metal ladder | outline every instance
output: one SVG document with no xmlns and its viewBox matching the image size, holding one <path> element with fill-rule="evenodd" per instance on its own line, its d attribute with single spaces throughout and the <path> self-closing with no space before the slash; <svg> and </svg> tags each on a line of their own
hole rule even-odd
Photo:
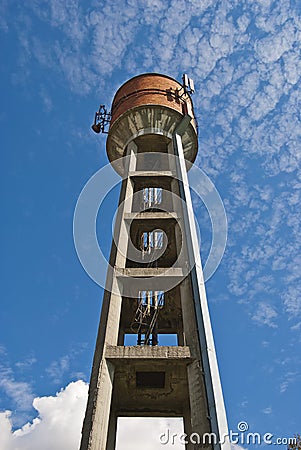
<svg viewBox="0 0 301 450">
<path fill-rule="evenodd" d="M 131 328 L 134 333 L 138 335 L 137 345 L 157 345 L 157 339 L 151 338 L 151 334 L 152 335 L 155 328 L 160 310 L 164 305 L 164 298 L 160 297 L 157 305 L 151 304 L 143 304 L 142 298 L 139 303 L 138 307 L 136 311 L 134 320 L 131 325 Z M 142 334 L 144 334 L 144 339 L 141 338 Z"/>
</svg>

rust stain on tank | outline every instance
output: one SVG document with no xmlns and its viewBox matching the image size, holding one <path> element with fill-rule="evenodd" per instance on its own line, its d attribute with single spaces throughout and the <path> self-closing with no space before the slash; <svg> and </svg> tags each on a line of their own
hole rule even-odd
<svg viewBox="0 0 301 450">
<path fill-rule="evenodd" d="M 184 94 L 182 85 L 177 81 L 170 77 L 154 73 L 139 75 L 131 79 L 121 86 L 117 92 L 113 100 L 111 113 L 112 113 L 111 125 L 123 114 L 129 110 L 135 108 L 145 105 L 156 105 L 170 108 L 182 114 L 188 114 L 194 117 L 192 103 L 189 94 Z"/>
</svg>

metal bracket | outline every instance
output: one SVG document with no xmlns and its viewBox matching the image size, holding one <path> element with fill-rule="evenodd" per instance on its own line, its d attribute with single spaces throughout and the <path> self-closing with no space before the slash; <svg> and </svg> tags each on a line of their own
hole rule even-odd
<svg viewBox="0 0 301 450">
<path fill-rule="evenodd" d="M 106 126 L 110 124 L 111 118 L 111 112 L 108 112 L 105 106 L 106 105 L 100 105 L 99 109 L 95 114 L 94 122 L 91 128 L 97 134 L 101 132 L 102 133 L 108 134 L 108 131 L 106 130 Z"/>
</svg>

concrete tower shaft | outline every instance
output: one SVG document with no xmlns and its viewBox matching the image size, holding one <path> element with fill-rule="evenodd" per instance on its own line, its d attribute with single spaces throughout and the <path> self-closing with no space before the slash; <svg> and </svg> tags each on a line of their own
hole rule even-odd
<svg viewBox="0 0 301 450">
<path fill-rule="evenodd" d="M 104 295 L 100 322 L 94 357 L 80 450 L 114 450 L 118 417 L 183 417 L 185 432 L 189 435 L 196 432 L 201 442 L 187 441 L 186 449 L 230 450 L 227 423 L 210 321 L 197 236 L 188 181 L 187 172 L 197 153 L 197 131 L 192 102 L 186 86 L 167 76 L 156 74 L 143 74 L 128 80 L 117 92 L 113 100 L 107 144 L 108 157 L 115 170 L 122 175 L 122 183 Z M 167 336 L 167 345 L 161 344 Z M 172 335 L 174 345 L 169 341 Z"/>
</svg>

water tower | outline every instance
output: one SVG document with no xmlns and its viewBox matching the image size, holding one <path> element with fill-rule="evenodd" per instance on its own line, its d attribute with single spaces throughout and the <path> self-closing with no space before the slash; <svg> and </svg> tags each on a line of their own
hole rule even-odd
<svg viewBox="0 0 301 450">
<path fill-rule="evenodd" d="M 102 105 L 95 117 L 94 132 L 104 131 L 108 123 L 107 155 L 114 168 L 123 178 L 103 302 L 90 383 L 88 402 L 82 432 L 81 450 L 115 450 L 117 417 L 183 417 L 185 433 L 203 436 L 212 433 L 217 437 L 204 445 L 187 441 L 186 449 L 200 448 L 230 450 L 229 441 L 220 442 L 227 433 L 227 423 L 208 309 L 195 222 L 187 176 L 187 171 L 197 155 L 197 128 L 190 94 L 194 89 L 192 81 L 184 74 L 182 84 L 167 76 L 151 73 L 134 77 L 121 86 L 114 97 L 110 114 Z"/>
</svg>

